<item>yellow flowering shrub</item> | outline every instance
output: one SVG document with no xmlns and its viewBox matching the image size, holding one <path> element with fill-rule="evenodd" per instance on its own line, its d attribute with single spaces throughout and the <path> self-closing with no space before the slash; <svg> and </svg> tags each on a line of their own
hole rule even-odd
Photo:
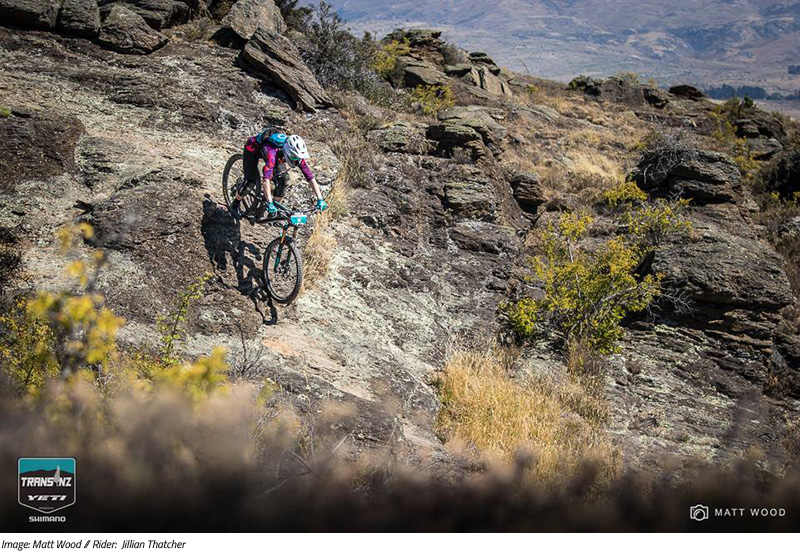
<svg viewBox="0 0 800 555">
<path fill-rule="evenodd" d="M 404 38 L 403 41 L 394 40 L 382 46 L 376 53 L 373 62 L 373 69 L 380 75 L 385 78 L 391 77 L 398 68 L 398 57 L 411 53 L 411 46 L 408 38 Z"/>
<path fill-rule="evenodd" d="M 418 103 L 424 113 L 431 116 L 437 114 L 439 110 L 454 106 L 455 102 L 455 98 L 449 85 L 442 86 L 434 85 L 427 86 L 419 85 L 411 91 L 410 96 L 412 103 Z"/>
<path fill-rule="evenodd" d="M 532 278 L 539 283 L 543 291 L 542 299 L 524 298 L 504 308 L 512 328 L 521 338 L 530 339 L 544 330 L 543 325 L 548 324 L 570 343 L 580 341 L 599 353 L 612 353 L 623 333 L 621 322 L 628 313 L 644 310 L 661 294 L 661 276 L 649 274 L 643 276 L 636 273 L 644 255 L 668 234 L 689 229 L 689 225 L 668 202 L 658 202 L 629 209 L 623 216 L 629 234 L 616 236 L 591 252 L 579 244 L 593 221 L 591 216 L 572 213 L 564 213 L 556 223 L 552 223 L 540 232 L 541 254 L 531 260 Z M 614 196 L 615 200 L 641 197 L 630 190 Z"/>
</svg>

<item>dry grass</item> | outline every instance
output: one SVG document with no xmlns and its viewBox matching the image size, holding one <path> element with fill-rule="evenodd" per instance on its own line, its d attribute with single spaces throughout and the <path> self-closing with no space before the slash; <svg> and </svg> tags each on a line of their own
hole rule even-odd
<svg viewBox="0 0 800 555">
<path fill-rule="evenodd" d="M 514 380 L 510 373 L 510 361 L 502 349 L 496 347 L 483 351 L 457 350 L 447 359 L 439 380 L 440 392 L 443 406 L 438 419 L 438 430 L 449 441 L 466 442 L 490 458 L 509 460 L 522 450 L 533 453 L 538 460 L 530 469 L 532 481 L 558 486 L 575 474 L 587 460 L 598 466 L 605 479 L 612 479 L 618 469 L 618 455 L 603 431 L 602 424 L 607 417 L 602 401 L 584 389 L 581 381 L 568 376 L 558 379 L 534 377 L 524 382 Z"/>
<path fill-rule="evenodd" d="M 590 207 L 597 203 L 604 192 L 616 186 L 623 177 L 622 167 L 614 160 L 603 155 L 588 151 L 582 152 L 569 152 L 572 164 L 569 168 L 561 164 L 551 164 L 537 170 L 546 196 L 550 202 L 562 202 L 568 193 L 573 200 L 574 208 L 585 207 Z"/>
<path fill-rule="evenodd" d="M 303 249 L 304 273 L 304 278 L 303 282 L 304 288 L 312 288 L 322 280 L 328 273 L 336 242 L 331 227 L 331 220 L 334 214 L 326 212 L 317 216 L 314 221 L 314 227 Z"/>
</svg>

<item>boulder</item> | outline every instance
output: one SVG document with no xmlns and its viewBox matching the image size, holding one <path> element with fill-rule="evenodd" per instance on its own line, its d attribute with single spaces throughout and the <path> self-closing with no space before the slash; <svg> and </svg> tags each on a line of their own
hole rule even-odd
<svg viewBox="0 0 800 555">
<path fill-rule="evenodd" d="M 578 76 L 567 85 L 570 89 L 579 91 L 590 96 L 601 97 L 609 101 L 634 106 L 651 106 L 660 109 L 666 106 L 669 101 L 669 95 L 661 89 L 653 86 L 640 84 L 638 80 L 615 76 L 604 79 L 595 79 L 584 76 Z"/>
<path fill-rule="evenodd" d="M 679 197 L 693 200 L 697 204 L 709 204 L 733 202 L 741 197 L 741 175 L 734 161 L 727 155 L 712 151 L 692 151 L 679 154 L 679 159 L 663 170 L 657 167 L 660 162 L 646 157 L 633 172 L 632 177 L 642 190 L 658 197 Z"/>
<path fill-rule="evenodd" d="M 475 67 L 470 63 L 459 63 L 445 66 L 445 73 L 449 76 L 460 78 L 465 76 L 469 74 Z"/>
<path fill-rule="evenodd" d="M 480 157 L 484 152 L 481 134 L 471 127 L 446 122 L 435 125 L 431 125 L 428 129 L 427 138 L 437 142 L 437 150 L 439 153 L 446 154 L 452 153 L 455 148 L 463 148 L 469 151 L 474 158 Z"/>
<path fill-rule="evenodd" d="M 182 23 L 188 20 L 190 14 L 189 7 L 186 3 L 174 0 L 100 0 L 102 15 L 105 16 L 113 5 L 120 4 L 124 6 L 144 19 L 151 28 L 155 29 L 163 29 L 175 24 Z"/>
<path fill-rule="evenodd" d="M 372 143 L 387 152 L 397 152 L 415 154 L 426 154 L 431 148 L 430 142 L 426 138 L 427 126 L 423 124 L 419 125 L 415 125 L 405 122 L 395 122 L 385 127 L 372 131 L 368 135 Z"/>
<path fill-rule="evenodd" d="M 736 134 L 742 138 L 757 138 L 761 137 L 766 138 L 785 139 L 787 135 L 786 131 L 781 120 L 772 115 L 765 112 L 755 111 L 746 117 L 739 119 L 735 122 Z"/>
<path fill-rule="evenodd" d="M 475 219 L 491 219 L 496 209 L 493 191 L 493 187 L 488 182 L 476 180 L 464 180 L 456 182 L 446 183 L 444 187 L 444 203 L 446 207 L 462 218 Z"/>
<path fill-rule="evenodd" d="M 555 123 L 562 115 L 555 109 L 546 105 L 532 104 L 528 106 L 520 106 L 515 108 L 516 112 L 524 118 L 538 122 L 540 121 L 544 121 L 548 123 Z"/>
<path fill-rule="evenodd" d="M 544 204 L 547 200 L 543 186 L 542 186 L 538 175 L 531 173 L 518 173 L 513 175 L 509 178 L 509 182 L 512 188 L 514 199 L 523 211 L 530 214 L 536 214 L 540 206 Z"/>
<path fill-rule="evenodd" d="M 469 54 L 469 60 L 475 65 L 483 64 L 484 65 L 497 67 L 493 59 L 484 52 L 473 52 Z"/>
<path fill-rule="evenodd" d="M 688 85 L 677 85 L 669 88 L 669 93 L 675 96 L 692 100 L 696 101 L 701 100 L 705 98 L 705 94 L 695 87 Z"/>
<path fill-rule="evenodd" d="M 68 34 L 93 38 L 97 36 L 101 27 L 100 11 L 98 5 L 97 0 L 64 0 L 57 18 L 57 28 Z"/>
<path fill-rule="evenodd" d="M 398 58 L 398 63 L 402 68 L 402 83 L 405 87 L 412 88 L 419 86 L 442 86 L 446 84 L 447 80 L 445 74 L 438 70 L 433 64 L 408 56 L 402 56 Z"/>
<path fill-rule="evenodd" d="M 241 38 L 248 41 L 259 27 L 279 34 L 285 32 L 286 26 L 280 11 L 273 0 L 238 0 L 232 7 L 226 16 L 222 19 L 221 24 L 229 28 Z"/>
<path fill-rule="evenodd" d="M 55 27 L 61 0 L 0 0 L 0 21 L 24 27 L 51 29 Z"/>
<path fill-rule="evenodd" d="M 646 102 L 652 106 L 659 109 L 663 108 L 668 104 L 669 100 L 668 94 L 664 90 L 657 87 L 643 86 L 642 89 L 642 93 Z"/>
<path fill-rule="evenodd" d="M 124 5 L 118 4 L 110 5 L 101 26 L 98 42 L 118 52 L 133 54 L 148 54 L 164 46 L 168 41 L 167 37 L 150 27 L 142 17 Z"/>
<path fill-rule="evenodd" d="M 786 262 L 767 244 L 752 233 L 748 224 L 733 209 L 722 222 L 717 222 L 702 213 L 696 214 L 691 218 L 696 239 L 677 241 L 656 251 L 652 267 L 653 271 L 664 276 L 663 288 L 681 292 L 689 302 L 689 312 L 675 315 L 676 320 L 685 321 L 727 341 L 745 343 L 757 348 L 770 348 L 771 336 L 778 322 L 777 313 L 794 299 L 784 268 Z"/>
<path fill-rule="evenodd" d="M 507 84 L 495 75 L 486 67 L 481 67 L 477 70 L 479 79 L 479 86 L 483 89 L 492 94 L 499 96 L 504 96 L 509 97 L 513 96 L 511 89 Z"/>
<path fill-rule="evenodd" d="M 603 81 L 593 79 L 593 78 L 581 75 L 575 78 L 568 84 L 568 88 L 578 91 L 591 96 L 598 96 L 601 94 L 601 90 L 600 86 Z"/>
<path fill-rule="evenodd" d="M 519 241 L 511 228 L 501 226 L 486 222 L 474 221 L 464 221 L 456 224 L 450 232 L 450 237 L 460 248 L 475 252 L 480 252 L 492 254 L 513 253 L 519 250 Z"/>
<path fill-rule="evenodd" d="M 485 144 L 489 145 L 493 145 L 500 142 L 508 133 L 505 127 L 499 124 L 496 120 L 489 112 L 487 108 L 480 106 L 454 106 L 440 111 L 437 118 L 441 121 L 472 128 L 479 133 Z"/>
<path fill-rule="evenodd" d="M 238 57 L 238 62 L 250 73 L 281 88 L 296 104 L 298 108 L 312 112 L 319 108 L 332 106 L 332 101 L 301 57 L 299 52 L 290 39 L 275 32 L 260 28 L 254 34 Z"/>
</svg>

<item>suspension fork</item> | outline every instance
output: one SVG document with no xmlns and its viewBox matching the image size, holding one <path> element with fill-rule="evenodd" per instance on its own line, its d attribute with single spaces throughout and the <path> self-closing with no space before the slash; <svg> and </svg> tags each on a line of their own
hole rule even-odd
<svg viewBox="0 0 800 555">
<path fill-rule="evenodd" d="M 277 250 L 275 263 L 273 268 L 277 271 L 280 264 L 283 248 L 286 243 L 287 232 L 289 226 L 285 226 L 282 231 L 281 238 L 279 245 Z M 294 227 L 292 231 L 292 240 L 295 240 L 296 238 L 298 228 Z M 289 260 L 287 257 L 287 264 Z"/>
</svg>

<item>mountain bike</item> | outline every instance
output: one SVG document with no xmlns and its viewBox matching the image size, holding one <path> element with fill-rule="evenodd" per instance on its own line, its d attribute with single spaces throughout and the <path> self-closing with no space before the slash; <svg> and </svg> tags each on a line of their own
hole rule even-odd
<svg viewBox="0 0 800 555">
<path fill-rule="evenodd" d="M 303 211 L 294 211 L 275 200 L 274 204 L 278 209 L 277 215 L 264 217 L 266 200 L 260 182 L 252 183 L 245 183 L 243 178 L 242 155 L 237 153 L 228 160 L 223 173 L 223 191 L 228 211 L 237 191 L 241 197 L 240 213 L 254 223 L 278 226 L 282 227 L 281 234 L 270 242 L 266 248 L 263 261 L 263 273 L 267 290 L 273 300 L 278 303 L 288 305 L 296 298 L 302 285 L 303 275 L 303 263 L 300 249 L 295 245 L 299 228 L 308 223 L 309 216 L 317 212 L 316 208 Z"/>
</svg>

